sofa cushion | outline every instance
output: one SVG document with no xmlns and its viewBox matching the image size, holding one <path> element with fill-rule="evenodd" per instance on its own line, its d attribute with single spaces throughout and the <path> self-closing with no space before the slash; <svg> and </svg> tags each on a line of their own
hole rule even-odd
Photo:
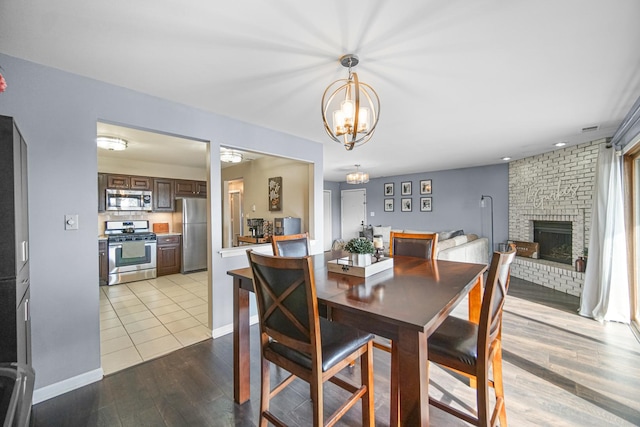
<svg viewBox="0 0 640 427">
<path fill-rule="evenodd" d="M 439 233 L 439 241 L 443 241 L 446 240 L 459 236 L 464 235 L 464 231 L 462 230 L 453 230 L 449 231 L 443 231 Z"/>
<path fill-rule="evenodd" d="M 390 238 L 391 226 L 384 226 L 381 225 L 377 226 L 373 226 L 373 235 L 381 235 L 383 240 L 383 242 L 389 242 Z"/>
<path fill-rule="evenodd" d="M 449 240 L 453 240 L 455 242 L 455 246 L 461 245 L 468 242 L 469 240 L 467 235 L 461 235 L 459 236 L 453 237 L 453 238 Z"/>
<path fill-rule="evenodd" d="M 452 248 L 456 245 L 455 241 L 453 239 L 449 239 L 444 241 L 439 241 L 436 248 L 437 252 Z"/>
</svg>

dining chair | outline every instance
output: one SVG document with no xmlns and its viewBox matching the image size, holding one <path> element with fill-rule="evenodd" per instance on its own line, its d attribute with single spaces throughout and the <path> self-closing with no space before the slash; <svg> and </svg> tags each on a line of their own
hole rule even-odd
<svg viewBox="0 0 640 427">
<path fill-rule="evenodd" d="M 335 424 L 357 401 L 362 400 L 362 426 L 373 426 L 375 421 L 374 414 L 372 335 L 336 322 L 332 322 L 319 317 L 312 261 L 310 257 L 279 257 L 260 254 L 247 250 L 249 261 L 252 272 L 258 309 L 261 343 L 261 383 L 260 426 L 266 427 L 268 422 L 281 426 L 286 425 L 269 410 L 270 400 L 298 377 L 310 384 L 314 427 Z M 350 397 L 331 415 L 324 422 L 323 387 L 327 380 L 351 393 Z M 359 357 L 361 365 L 361 386 L 355 385 L 334 375 Z M 272 389 L 270 382 L 270 363 L 281 367 L 292 374 Z"/>
<path fill-rule="evenodd" d="M 444 396 L 443 400 L 429 399 L 430 404 L 475 426 L 494 426 L 499 422 L 502 427 L 506 426 L 507 422 L 502 375 L 502 352 L 501 343 L 502 313 L 510 278 L 510 265 L 514 259 L 516 253 L 515 244 L 506 252 L 495 252 L 492 259 L 482 300 L 479 324 L 453 316 L 448 316 L 444 321 L 428 339 L 428 361 L 470 378 L 476 390 L 476 413 L 471 415 L 443 402 L 452 400 L 452 396 Z M 492 411 L 489 393 L 489 387 L 493 388 L 495 393 L 495 404 Z"/>
<path fill-rule="evenodd" d="M 403 256 L 408 256 L 429 259 L 435 258 L 438 237 L 438 233 L 411 233 L 393 232 L 390 233 L 390 256 L 393 257 L 394 255 Z"/>
<path fill-rule="evenodd" d="M 271 239 L 274 256 L 299 257 L 310 255 L 310 245 L 308 232 L 305 233 L 288 235 L 273 235 Z"/>
</svg>

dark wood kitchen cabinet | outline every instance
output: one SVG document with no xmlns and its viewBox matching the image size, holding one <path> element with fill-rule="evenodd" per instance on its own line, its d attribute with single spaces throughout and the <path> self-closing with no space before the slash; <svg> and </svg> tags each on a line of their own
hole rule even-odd
<svg viewBox="0 0 640 427">
<path fill-rule="evenodd" d="M 157 276 L 181 273 L 181 235 L 157 235 Z"/>
<path fill-rule="evenodd" d="M 0 116 L 0 189 L 0 250 L 0 326 L 0 362 L 18 362 L 31 366 L 31 336 L 30 327 L 31 323 L 30 296 L 28 208 L 27 161 L 27 146 L 12 117 Z"/>
<path fill-rule="evenodd" d="M 105 240 L 99 240 L 99 248 L 98 252 L 99 256 L 99 285 L 108 285 L 108 242 Z"/>
<path fill-rule="evenodd" d="M 159 178 L 153 178 L 153 203 L 152 210 L 155 212 L 173 212 L 175 209 L 175 202 L 174 181 L 173 179 Z"/>
<path fill-rule="evenodd" d="M 207 194 L 207 185 L 206 181 L 180 180 L 175 180 L 175 197 L 193 197 L 206 198 Z"/>
<path fill-rule="evenodd" d="M 118 175 L 109 174 L 107 177 L 107 188 L 114 189 L 148 190 L 151 190 L 151 178 L 147 177 L 137 176 L 122 175 Z"/>
<path fill-rule="evenodd" d="M 98 212 L 106 212 L 106 198 L 107 178 L 107 174 L 99 173 L 98 176 Z"/>
</svg>

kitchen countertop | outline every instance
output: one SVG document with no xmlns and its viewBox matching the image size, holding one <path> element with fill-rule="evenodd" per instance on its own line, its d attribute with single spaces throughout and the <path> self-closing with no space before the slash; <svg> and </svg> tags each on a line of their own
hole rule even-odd
<svg viewBox="0 0 640 427">
<path fill-rule="evenodd" d="M 166 233 L 156 233 L 157 236 L 173 236 L 178 235 L 176 236 L 181 236 L 182 233 L 180 232 L 168 232 Z M 104 235 L 99 235 L 98 238 L 99 241 L 104 241 L 108 240 L 108 236 Z"/>
</svg>

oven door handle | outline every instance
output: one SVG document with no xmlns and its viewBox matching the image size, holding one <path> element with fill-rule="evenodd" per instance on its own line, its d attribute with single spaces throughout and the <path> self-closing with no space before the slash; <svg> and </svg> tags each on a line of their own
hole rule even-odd
<svg viewBox="0 0 640 427">
<path fill-rule="evenodd" d="M 114 244 L 110 244 L 109 243 L 108 248 L 122 248 L 122 243 L 118 243 Z M 154 241 L 145 241 L 145 246 L 151 246 L 157 243 Z"/>
</svg>

